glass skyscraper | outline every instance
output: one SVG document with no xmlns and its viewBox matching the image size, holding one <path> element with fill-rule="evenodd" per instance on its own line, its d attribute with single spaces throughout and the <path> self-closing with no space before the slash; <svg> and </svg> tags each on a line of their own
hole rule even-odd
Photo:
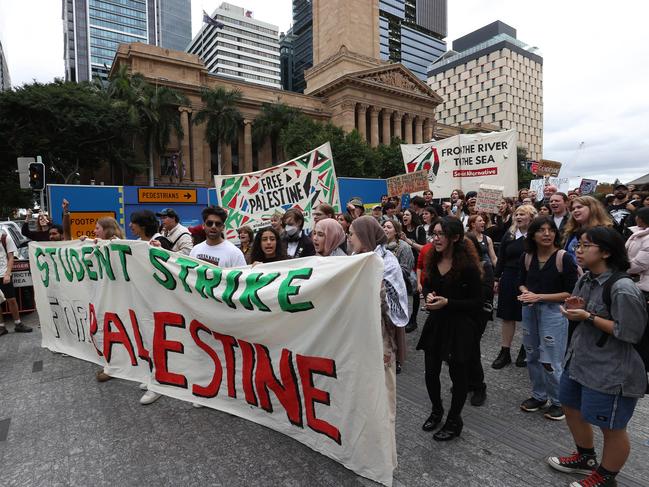
<svg viewBox="0 0 649 487">
<path fill-rule="evenodd" d="M 119 43 L 143 42 L 183 51 L 191 39 L 191 9 L 190 0 L 63 0 L 64 42 L 64 53 L 66 80 L 75 81 L 84 81 L 97 77 L 106 79 Z"/>
<path fill-rule="evenodd" d="M 379 3 L 380 51 L 381 59 L 402 63 L 422 80 L 426 82 L 428 66 L 446 52 L 447 18 L 447 0 L 371 0 Z M 304 71 L 313 66 L 312 27 L 312 7 L 311 0 L 293 0 L 293 22 L 292 33 L 294 37 L 292 41 L 293 49 L 293 71 L 284 76 L 291 76 L 293 91 L 303 92 L 305 87 Z M 283 78 L 283 85 L 289 85 L 287 81 Z"/>
</svg>

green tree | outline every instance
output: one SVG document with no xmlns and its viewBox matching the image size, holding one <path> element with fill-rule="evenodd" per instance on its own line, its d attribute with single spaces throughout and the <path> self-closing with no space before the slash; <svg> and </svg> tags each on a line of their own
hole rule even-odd
<svg viewBox="0 0 649 487">
<path fill-rule="evenodd" d="M 219 174 L 221 155 L 221 144 L 230 144 L 236 140 L 243 118 L 237 107 L 242 97 L 241 92 L 237 90 L 228 90 L 222 87 L 217 87 L 213 89 L 203 89 L 201 97 L 205 105 L 197 114 L 194 120 L 195 125 L 206 122 L 206 138 L 213 149 L 212 153 L 211 168 L 212 174 Z M 216 160 L 213 156 L 216 152 Z"/>
<path fill-rule="evenodd" d="M 377 152 L 378 162 L 378 178 L 387 178 L 406 173 L 400 146 L 403 142 L 400 138 L 393 138 L 390 145 L 380 145 L 374 150 Z"/>
<path fill-rule="evenodd" d="M 517 150 L 517 157 L 518 179 L 518 189 L 529 188 L 530 182 L 531 180 L 536 179 L 536 175 L 535 175 L 529 170 L 527 165 L 528 157 L 528 152 L 526 148 L 518 145 Z"/>
<path fill-rule="evenodd" d="M 253 142 L 257 147 L 261 147 L 267 137 L 271 139 L 272 163 L 283 162 L 284 156 L 279 140 L 282 129 L 297 119 L 300 115 L 300 111 L 283 103 L 278 103 L 272 104 L 263 102 L 260 114 L 255 118 L 252 130 Z"/>
</svg>

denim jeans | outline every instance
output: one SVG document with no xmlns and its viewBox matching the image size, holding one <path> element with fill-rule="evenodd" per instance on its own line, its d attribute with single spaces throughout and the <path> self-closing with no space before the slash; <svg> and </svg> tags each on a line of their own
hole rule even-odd
<svg viewBox="0 0 649 487">
<path fill-rule="evenodd" d="M 554 405 L 560 405 L 559 396 L 559 385 L 562 373 L 562 361 L 566 352 L 568 331 L 568 321 L 560 312 L 560 303 L 536 303 L 530 306 L 522 305 L 523 342 L 526 352 L 527 367 L 532 387 L 532 397 L 540 401 L 549 400 Z"/>
</svg>

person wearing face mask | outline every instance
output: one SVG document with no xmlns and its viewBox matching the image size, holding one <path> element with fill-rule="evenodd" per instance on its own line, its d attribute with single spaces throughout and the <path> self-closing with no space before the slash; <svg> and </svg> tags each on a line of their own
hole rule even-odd
<svg viewBox="0 0 649 487">
<path fill-rule="evenodd" d="M 303 232 L 304 216 L 299 210 L 292 208 L 287 211 L 283 217 L 284 230 L 285 232 L 282 238 L 287 250 L 287 254 L 289 258 L 297 258 L 311 256 L 315 255 L 315 249 L 311 238 Z"/>
</svg>

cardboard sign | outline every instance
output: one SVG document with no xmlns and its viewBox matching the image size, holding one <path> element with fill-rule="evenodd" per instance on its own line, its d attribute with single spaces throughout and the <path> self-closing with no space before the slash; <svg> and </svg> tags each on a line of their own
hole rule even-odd
<svg viewBox="0 0 649 487">
<path fill-rule="evenodd" d="M 110 217 L 115 218 L 115 212 L 109 211 L 99 211 L 95 212 L 87 211 L 70 211 L 70 230 L 72 239 L 77 239 L 84 235 L 90 238 L 95 238 L 96 236 L 94 230 L 98 220 L 103 217 Z"/>
<path fill-rule="evenodd" d="M 405 194 L 410 194 L 428 190 L 429 188 L 427 174 L 428 176 L 428 170 L 420 170 L 410 173 L 408 173 L 386 179 L 388 191 L 388 196 L 401 196 Z"/>
<path fill-rule="evenodd" d="M 192 204 L 197 202 L 197 190 L 189 188 L 138 188 L 138 203 L 190 203 Z"/>
<path fill-rule="evenodd" d="M 29 265 L 29 261 L 23 261 L 15 260 L 12 269 L 12 279 L 14 287 L 28 287 L 32 286 L 32 278 Z"/>
<path fill-rule="evenodd" d="M 421 144 L 408 144 L 400 145 L 406 172 L 411 173 L 422 169 L 428 171 L 429 188 L 438 197 L 449 196 L 454 189 L 460 189 L 465 192 L 478 191 L 481 184 L 503 185 L 507 194 L 515 194 L 518 186 L 518 169 L 516 149 L 517 145 L 517 134 L 515 129 L 492 133 L 462 134 L 437 141 Z"/>
<path fill-rule="evenodd" d="M 534 173 L 541 176 L 558 176 L 562 165 L 562 163 L 557 161 L 546 160 L 542 159 L 537 164 Z"/>
<path fill-rule="evenodd" d="M 542 201 L 544 197 L 544 190 L 545 186 L 552 185 L 556 186 L 558 191 L 562 192 L 567 194 L 570 189 L 570 182 L 569 178 L 550 177 L 546 178 L 531 180 L 529 190 L 535 190 L 537 194 L 537 201 Z"/>
<path fill-rule="evenodd" d="M 219 267 L 139 241 L 115 240 L 91 244 L 78 241 L 64 242 L 30 242 L 30 262 L 33 270 L 34 296 L 41 324 L 42 347 L 101 365 L 113 377 L 145 383 L 150 391 L 224 411 L 280 432 L 337 461 L 358 474 L 390 487 L 396 462 L 395 424 L 389 420 L 391 408 L 383 359 L 380 290 L 383 274 L 383 260 L 374 252 L 342 257 L 312 257 L 231 269 Z"/>
<path fill-rule="evenodd" d="M 598 181 L 593 179 L 585 179 L 585 178 L 581 180 L 580 188 L 580 194 L 583 195 L 588 195 L 594 193 L 596 190 Z"/>
<path fill-rule="evenodd" d="M 477 193 L 476 206 L 476 210 L 479 212 L 494 213 L 498 213 L 499 206 L 503 198 L 504 186 L 481 185 Z"/>
</svg>

